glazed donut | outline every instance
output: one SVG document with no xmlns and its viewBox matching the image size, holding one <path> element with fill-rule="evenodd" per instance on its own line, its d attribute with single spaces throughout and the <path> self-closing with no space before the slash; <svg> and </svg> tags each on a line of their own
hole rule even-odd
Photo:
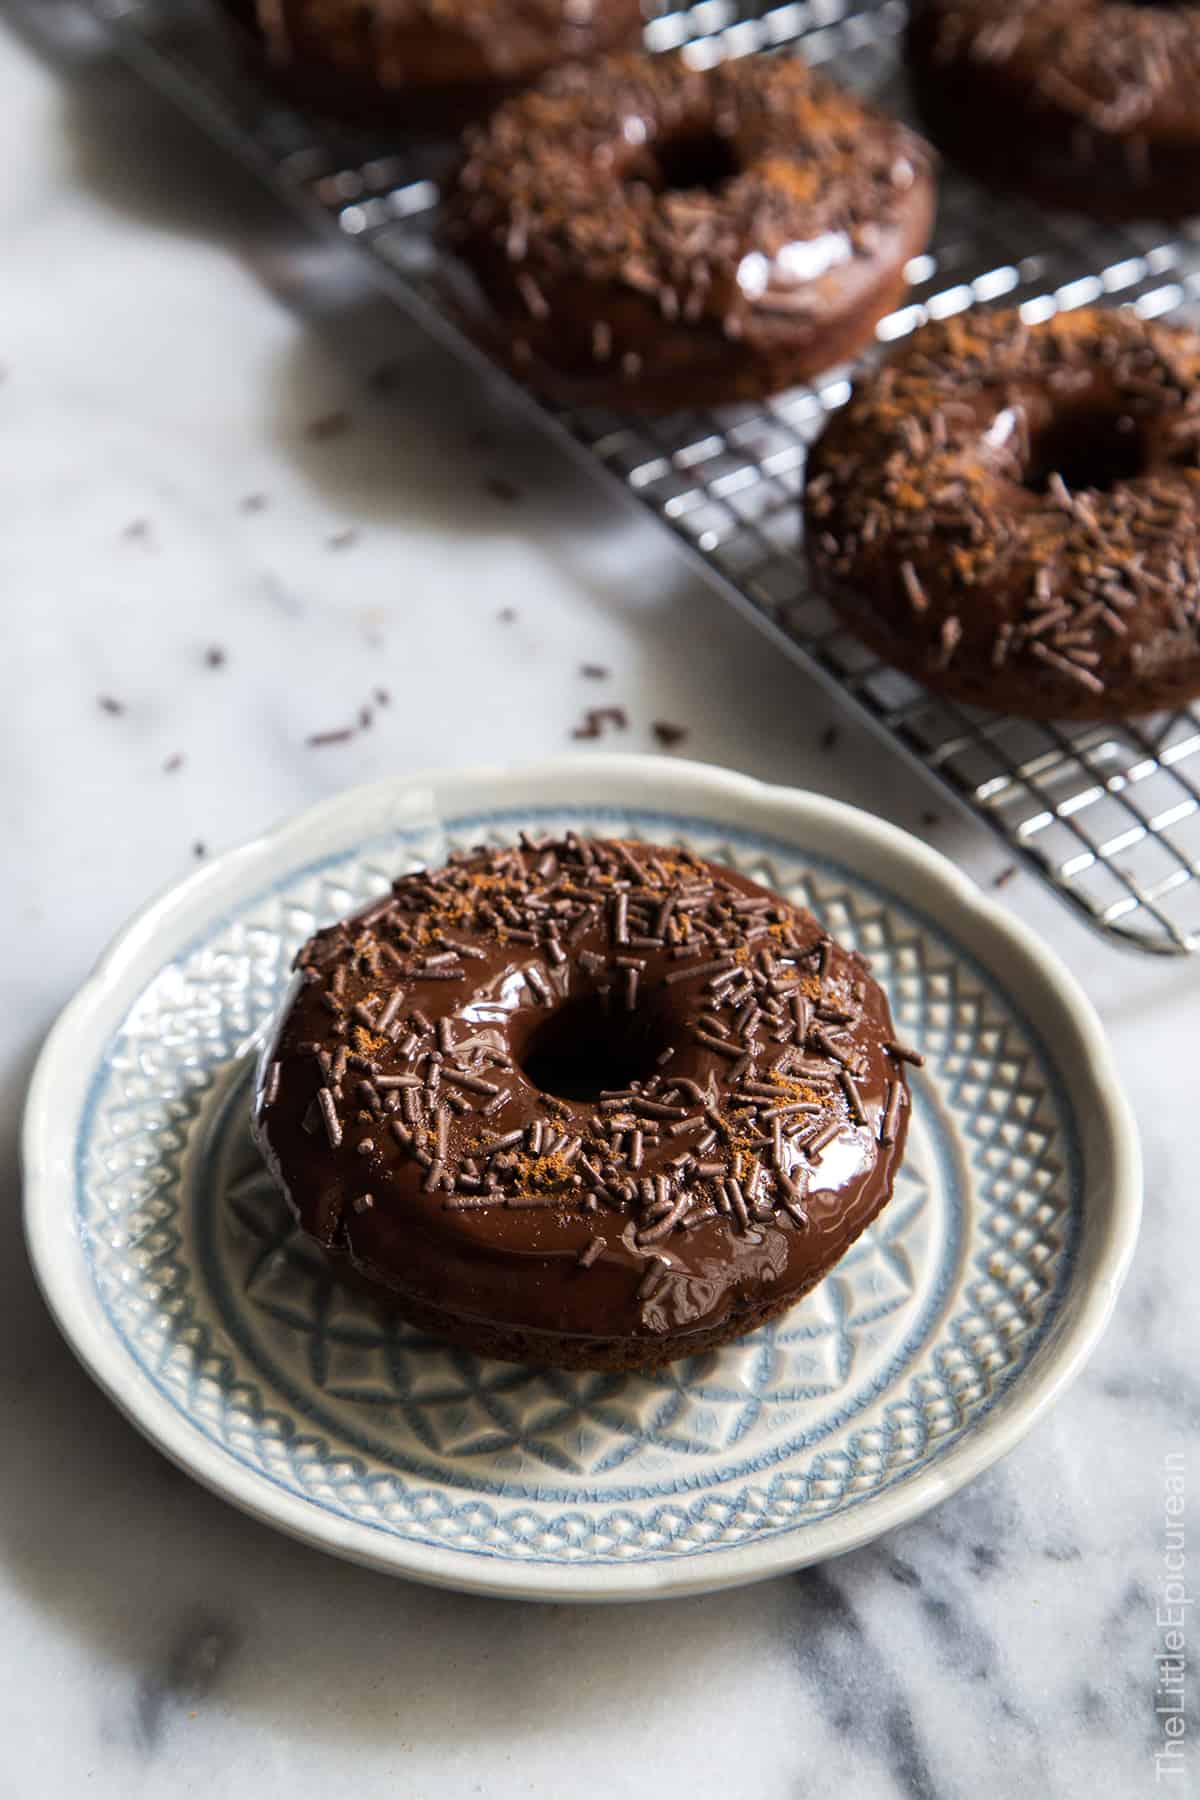
<svg viewBox="0 0 1200 1800">
<path fill-rule="evenodd" d="M 455 128 L 561 62 L 640 44 L 643 21 L 641 0 L 225 0 L 240 13 L 252 15 L 275 76 L 297 99 L 347 116 Z"/>
<path fill-rule="evenodd" d="M 860 383 L 846 407 L 832 418 L 811 456 L 806 489 L 807 541 L 816 580 L 849 626 L 885 659 L 955 700 L 1036 718 L 1105 719 L 1181 705 L 1200 694 L 1200 337 L 1120 311 L 1080 310 L 1028 327 L 1016 311 L 965 314 L 920 328 L 901 352 Z"/>
<path fill-rule="evenodd" d="M 988 182 L 1022 190 L 1044 204 L 1072 206 L 1103 216 L 1183 215 L 1200 209 L 1200 6 L 1127 4 L 1117 0 L 915 0 L 910 16 L 907 50 L 912 87 L 921 116 L 939 149 Z"/>
<path fill-rule="evenodd" d="M 678 55 L 614 57 L 557 71 L 468 134 L 465 157 L 448 200 L 447 233 L 483 289 L 515 364 L 532 383 L 585 400 L 650 410 L 762 397 L 830 366 L 860 346 L 904 289 L 904 265 L 927 241 L 935 201 L 928 154 L 908 131 L 827 82 L 796 57 L 746 58 L 699 70 Z"/>
<path fill-rule="evenodd" d="M 886 999 L 861 958 L 836 946 L 813 918 L 741 875 L 673 847 L 569 837 L 456 855 L 443 869 L 401 876 L 389 896 L 315 937 L 297 958 L 301 980 L 264 1055 L 255 1105 L 255 1136 L 301 1227 L 403 1316 L 448 1341 L 504 1359 L 569 1367 L 639 1369 L 715 1347 L 788 1308 L 827 1272 L 887 1202 L 907 1134 L 909 1099 L 904 1062 L 921 1060 L 895 1043 Z"/>
</svg>

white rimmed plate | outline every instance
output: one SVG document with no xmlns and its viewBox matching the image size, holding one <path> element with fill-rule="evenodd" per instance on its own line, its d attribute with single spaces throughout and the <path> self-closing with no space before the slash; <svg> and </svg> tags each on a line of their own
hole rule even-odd
<svg viewBox="0 0 1200 1800">
<path fill-rule="evenodd" d="M 156 1444 L 209 1487 L 295 1537 L 379 1568 L 470 1590 L 557 1599 L 637 1598 L 738 1584 L 840 1553 L 925 1510 L 1010 1449 L 1077 1371 L 1103 1330 L 1134 1247 L 1141 1203 L 1138 1143 L 1096 1016 L 1076 984 L 1034 939 L 939 856 L 897 829 L 839 803 L 699 765 L 640 757 L 592 757 L 396 780 L 345 793 L 214 862 L 151 904 L 120 936 L 51 1033 L 32 1082 L 25 1123 L 26 1227 L 34 1267 L 60 1327 L 97 1382 Z M 840 938 L 870 955 L 903 1036 L 924 1048 L 906 1162 L 892 1204 L 825 1282 L 792 1313 L 741 1343 L 645 1377 L 533 1372 L 443 1348 L 341 1288 L 291 1224 L 255 1156 L 246 1127 L 254 1044 L 284 991 L 292 953 L 313 930 L 384 890 L 393 876 L 469 843 L 564 827 L 684 842 L 810 906 Z"/>
</svg>

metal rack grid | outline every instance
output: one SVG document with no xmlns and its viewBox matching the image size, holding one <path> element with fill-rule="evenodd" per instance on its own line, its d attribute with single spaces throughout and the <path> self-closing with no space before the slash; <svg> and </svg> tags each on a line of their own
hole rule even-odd
<svg viewBox="0 0 1200 1800">
<path fill-rule="evenodd" d="M 568 410 L 528 401 L 544 424 L 565 434 L 676 534 L 731 598 L 782 647 L 854 702 L 890 740 L 943 784 L 1105 934 L 1127 945 L 1167 955 L 1200 949 L 1200 708 L 1113 725 L 1054 726 L 942 703 L 879 661 L 842 628 L 806 583 L 798 505 L 807 447 L 849 391 L 848 371 L 840 370 L 762 404 L 643 420 L 596 409 Z M 312 221 L 362 247 L 382 284 L 443 341 L 477 363 L 485 359 L 446 316 L 433 231 L 445 146 L 398 146 L 297 113 L 261 84 L 233 29 L 209 0 L 78 0 L 106 29 L 123 55 L 224 141 Z M 1051 214 L 981 191 L 966 179 L 943 170 L 939 219 L 929 252 L 910 263 L 908 300 L 877 329 L 885 346 L 922 322 L 996 300 L 1020 306 L 1030 321 L 1096 300 L 1131 305 L 1145 316 L 1182 315 L 1200 300 L 1200 225 L 1170 232 L 1151 223 L 1109 227 L 1073 215 Z M 697 62 L 796 47 L 843 82 L 902 114 L 907 110 L 897 48 L 906 10 L 898 0 L 803 0 L 772 7 L 763 0 L 705 0 L 684 10 L 662 10 L 651 0 L 645 41 L 653 51 L 684 46 Z"/>
</svg>

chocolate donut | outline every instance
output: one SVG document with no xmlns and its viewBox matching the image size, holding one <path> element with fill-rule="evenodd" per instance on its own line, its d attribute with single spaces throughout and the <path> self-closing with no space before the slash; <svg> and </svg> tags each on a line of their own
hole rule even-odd
<svg viewBox="0 0 1200 1800">
<path fill-rule="evenodd" d="M 225 0 L 239 12 L 253 17 L 275 77 L 299 100 L 360 119 L 452 128 L 480 114 L 560 62 L 639 44 L 644 20 L 640 0 Z"/>
<path fill-rule="evenodd" d="M 829 367 L 859 347 L 904 289 L 904 265 L 927 241 L 935 199 L 927 151 L 906 129 L 833 86 L 795 57 L 745 58 L 698 70 L 677 55 L 615 57 L 557 71 L 467 135 L 466 155 L 448 199 L 446 231 L 486 295 L 514 362 L 530 382 L 567 398 L 652 410 L 761 397 Z"/>
<path fill-rule="evenodd" d="M 1105 217 L 1176 216 L 1200 210 L 1200 6 L 1120 3 L 1116 0 L 915 0 L 910 15 L 907 50 L 911 81 L 919 111 L 934 140 L 949 156 L 990 183 L 1024 191 L 1045 204 L 1071 206 Z"/>
<path fill-rule="evenodd" d="M 301 981 L 264 1056 L 255 1106 L 256 1139 L 302 1228 L 406 1318 L 453 1343 L 510 1360 L 569 1367 L 633 1370 L 705 1350 L 745 1333 L 794 1303 L 823 1276 L 887 1202 L 906 1137 L 909 1103 L 903 1061 L 921 1060 L 895 1043 L 886 999 L 859 956 L 837 947 L 812 918 L 743 876 L 678 848 L 568 837 L 455 855 L 443 869 L 401 876 L 389 896 L 315 937 L 298 956 Z"/>
<path fill-rule="evenodd" d="M 806 490 L 807 546 L 818 582 L 846 622 L 884 658 L 956 700 L 1036 718 L 1103 719 L 1178 706 L 1200 694 L 1200 336 L 1119 311 L 1080 310 L 1028 327 L 1016 311 L 965 314 L 919 329 L 900 353 L 859 384 L 847 406 L 832 418 L 811 456 Z"/>
</svg>

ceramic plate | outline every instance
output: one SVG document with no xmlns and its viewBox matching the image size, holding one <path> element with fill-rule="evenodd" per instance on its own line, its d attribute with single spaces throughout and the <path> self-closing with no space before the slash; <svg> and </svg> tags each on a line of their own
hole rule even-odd
<svg viewBox="0 0 1200 1800">
<path fill-rule="evenodd" d="M 592 757 L 383 783 L 340 796 L 205 868 L 152 904 L 122 934 L 51 1034 L 34 1079 L 26 1116 L 26 1223 L 34 1265 L 60 1327 L 101 1386 L 156 1444 L 212 1489 L 299 1538 L 379 1568 L 465 1589 L 550 1598 L 632 1598 L 742 1583 L 844 1551 L 927 1509 L 1012 1446 L 1077 1371 L 1104 1328 L 1135 1242 L 1140 1203 L 1139 1150 L 1098 1023 L 1082 992 L 1037 942 L 934 852 L 877 819 L 822 798 L 663 758 Z M 905 1164 L 892 1203 L 824 1283 L 783 1319 L 737 1344 L 642 1377 L 534 1372 L 442 1347 L 341 1288 L 292 1224 L 257 1160 L 246 1129 L 255 1046 L 285 987 L 294 950 L 314 929 L 386 890 L 391 878 L 466 845 L 566 827 L 685 843 L 810 907 L 839 938 L 865 952 L 888 990 L 899 1033 L 924 1049 Z"/>
</svg>

